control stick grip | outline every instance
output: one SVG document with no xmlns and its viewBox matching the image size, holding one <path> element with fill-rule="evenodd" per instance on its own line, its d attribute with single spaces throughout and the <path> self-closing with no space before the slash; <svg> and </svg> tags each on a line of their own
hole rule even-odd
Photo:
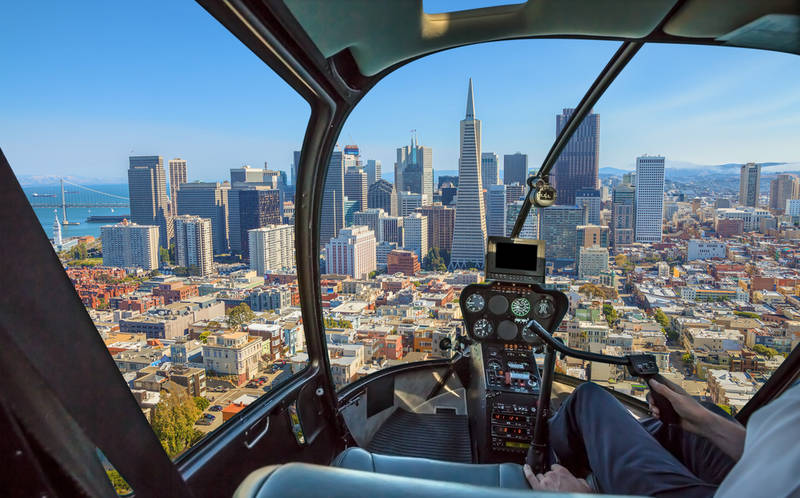
<svg viewBox="0 0 800 498">
<path fill-rule="evenodd" d="M 654 379 L 660 383 L 665 384 L 663 377 L 658 374 L 654 375 L 646 375 L 642 376 L 650 388 L 650 396 L 652 396 L 653 404 L 659 409 L 659 418 L 664 424 L 673 425 L 679 425 L 681 421 L 680 417 L 668 399 L 650 387 L 649 383 L 649 379 Z"/>
</svg>

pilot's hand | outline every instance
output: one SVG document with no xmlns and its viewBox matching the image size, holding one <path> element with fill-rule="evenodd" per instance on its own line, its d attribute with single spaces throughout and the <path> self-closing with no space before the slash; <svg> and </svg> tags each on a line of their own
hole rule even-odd
<svg viewBox="0 0 800 498">
<path fill-rule="evenodd" d="M 649 380 L 651 389 L 664 396 L 681 418 L 681 427 L 685 430 L 698 434 L 702 434 L 709 417 L 710 412 L 694 399 L 684 390 L 679 386 L 664 379 L 664 384 L 654 379 Z M 648 395 L 647 399 L 650 406 L 650 410 L 654 417 L 660 418 L 660 413 L 658 408 L 654 403 L 651 396 Z"/>
<path fill-rule="evenodd" d="M 586 493 L 593 493 L 594 491 L 584 479 L 579 479 L 574 476 L 563 466 L 555 464 L 551 467 L 551 470 L 543 474 L 535 474 L 527 463 L 524 467 L 524 474 L 532 489 L 536 490 L 549 491 Z"/>
</svg>

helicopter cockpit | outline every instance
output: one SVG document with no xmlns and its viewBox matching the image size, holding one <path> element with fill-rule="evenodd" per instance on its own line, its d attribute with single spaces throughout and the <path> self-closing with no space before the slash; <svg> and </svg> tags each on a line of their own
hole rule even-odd
<svg viewBox="0 0 800 498">
<path fill-rule="evenodd" d="M 613 177 L 623 198 L 618 204 L 599 188 L 597 159 L 589 167 L 595 180 L 582 208 L 572 210 L 568 264 L 547 255 L 565 232 L 533 236 L 528 222 L 557 223 L 541 213 L 567 213 L 554 205 L 573 170 L 555 166 L 576 135 L 600 135 L 581 127 L 593 117 L 593 108 L 644 46 L 725 47 L 800 55 L 800 9 L 795 1 L 730 2 L 725 0 L 531 1 L 431 13 L 423 0 L 197 0 L 204 18 L 261 67 L 264 62 L 309 112 L 301 144 L 288 173 L 249 167 L 231 169 L 231 182 L 187 182 L 185 160 L 170 163 L 169 202 L 162 156 L 129 156 L 129 197 L 113 193 L 103 209 L 129 205 L 133 216 L 149 215 L 150 223 L 134 223 L 114 211 L 89 217 L 118 222 L 104 243 L 110 249 L 125 246 L 150 264 L 108 263 L 98 242 L 85 253 L 85 239 L 61 240 L 80 223 L 67 221 L 71 179 L 61 178 L 59 192 L 32 191 L 11 168 L 22 154 L 0 150 L 0 420 L 6 457 L 0 487 L 9 496 L 348 497 L 537 497 L 523 468 L 543 475 L 556 464 L 549 423 L 575 392 L 589 385 L 618 401 L 638 423 L 656 414 L 665 426 L 681 424 L 681 417 L 649 380 L 664 380 L 666 372 L 701 386 L 690 395 L 698 399 L 712 392 L 717 408 L 742 424 L 790 388 L 800 373 L 800 181 L 777 174 L 769 209 L 759 205 L 759 180 L 743 180 L 739 199 L 753 197 L 747 206 L 735 209 L 728 193 L 718 201 L 705 193 L 714 179 L 692 184 L 697 200 L 672 192 L 670 217 L 675 221 L 671 241 L 661 244 L 664 207 L 664 162 L 652 196 L 659 254 L 636 247 L 649 273 L 637 272 L 622 252 L 618 263 L 609 251 L 607 225 L 634 219 L 634 183 Z M 482 188 L 479 123 L 470 79 L 456 175 L 442 172 L 437 193 L 431 163 L 418 143 L 396 150 L 421 180 L 402 178 L 397 168 L 395 186 L 381 178 L 379 161 L 368 171 L 354 152 L 337 148 L 346 122 L 375 85 L 409 63 L 467 45 L 553 38 L 607 43 L 611 57 L 559 116 L 554 141 L 532 171 L 523 157 L 520 179 L 496 190 Z M 577 228 L 596 227 L 599 268 L 586 286 L 588 307 L 576 309 L 578 287 L 552 278 L 579 274 Z M 189 222 L 209 247 L 208 270 L 158 237 L 189 240 Z M 626 326 L 644 336 L 617 335 L 590 344 L 585 327 L 611 332 L 621 321 L 608 301 L 629 309 Z M 682 248 L 691 241 L 715 253 L 705 259 L 725 289 L 707 289 L 710 278 Z M 290 263 L 258 268 L 245 255 L 278 245 Z M 730 401 L 701 375 L 718 368 L 728 385 L 747 379 L 746 400 L 738 384 Z M 695 105 L 717 87 L 709 86 L 675 102 L 659 102 L 641 113 Z M 492 195 L 500 199 L 501 229 L 487 231 L 485 205 Z M 421 239 L 449 238 L 448 265 Z M 236 78 L 247 106 L 263 94 L 257 84 L 244 91 L 249 77 Z M 50 239 L 38 210 L 58 208 Z M 371 266 L 351 262 L 363 237 Z M 695 347 L 694 326 L 719 334 Z M 633 226 L 610 235 L 633 247 Z M 642 67 L 646 88 L 664 68 Z M 736 240 L 736 247 L 708 243 L 708 234 Z M 797 104 L 793 92 L 763 112 Z M 703 307 L 695 316 L 680 309 L 681 299 Z M 147 243 L 132 242 L 131 229 L 147 229 Z M 665 292 L 647 285 L 650 274 L 664 282 Z M 454 207 L 470 198 L 465 222 Z M 292 109 L 270 117 L 281 127 Z M 471 160 L 470 175 L 461 173 L 461 158 Z M 133 214 L 134 194 L 147 201 Z M 680 293 L 689 274 L 698 284 Z M 0 103 L 13 103 L 21 83 Z M 748 162 L 741 176 L 762 171 Z M 453 274 L 424 280 L 415 274 Z M 710 126 L 728 119 L 724 108 Z M 722 298 L 737 302 L 720 312 Z"/>
</svg>

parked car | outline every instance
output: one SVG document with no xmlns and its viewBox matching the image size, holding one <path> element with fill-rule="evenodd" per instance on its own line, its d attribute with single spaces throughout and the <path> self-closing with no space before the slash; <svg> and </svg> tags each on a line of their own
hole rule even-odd
<svg viewBox="0 0 800 498">
<path fill-rule="evenodd" d="M 209 408 L 209 411 L 218 412 L 216 411 L 220 411 L 224 408 L 220 405 L 214 405 Z"/>
<path fill-rule="evenodd" d="M 212 423 L 212 421 L 204 417 L 202 418 L 201 418 L 194 423 L 197 425 L 211 425 Z"/>
<path fill-rule="evenodd" d="M 216 416 L 214 414 L 210 413 L 206 413 L 202 416 L 206 419 L 209 420 L 214 420 Z"/>
</svg>

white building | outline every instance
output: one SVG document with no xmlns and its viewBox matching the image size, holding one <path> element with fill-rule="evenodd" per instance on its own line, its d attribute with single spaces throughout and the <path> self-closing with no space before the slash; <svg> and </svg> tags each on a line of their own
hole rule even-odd
<svg viewBox="0 0 800 498">
<path fill-rule="evenodd" d="M 787 199 L 785 207 L 785 214 L 789 216 L 800 216 L 800 199 Z"/>
<path fill-rule="evenodd" d="M 159 243 L 159 227 L 155 225 L 138 225 L 124 220 L 120 224 L 104 226 L 101 229 L 101 236 L 103 252 L 103 266 L 123 267 L 138 267 L 148 270 L 158 269 Z"/>
<path fill-rule="evenodd" d="M 663 156 L 645 156 L 636 158 L 635 214 L 635 242 L 658 242 L 662 241 L 663 221 L 664 185 L 665 159 Z"/>
<path fill-rule="evenodd" d="M 688 252 L 687 256 L 689 261 L 702 259 L 725 258 L 727 246 L 724 242 L 712 241 L 705 241 L 693 239 L 688 242 Z"/>
<path fill-rule="evenodd" d="M 376 241 L 374 233 L 365 226 L 354 226 L 341 229 L 338 236 L 330 240 L 326 247 L 326 254 L 327 272 L 333 274 L 348 275 L 358 279 L 366 279 L 371 271 L 376 271 Z"/>
<path fill-rule="evenodd" d="M 501 184 L 492 184 L 487 187 L 486 202 L 486 214 L 487 236 L 505 236 L 507 220 L 506 215 L 506 186 Z"/>
<path fill-rule="evenodd" d="M 588 248 L 580 247 L 578 273 L 580 278 L 592 276 L 598 276 L 602 273 L 608 271 L 609 267 L 609 252 L 607 248 L 597 246 L 593 246 Z"/>
<path fill-rule="evenodd" d="M 407 250 L 415 252 L 421 263 L 428 251 L 428 218 L 418 213 L 413 213 L 403 218 L 403 247 Z"/>
<path fill-rule="evenodd" d="M 718 208 L 716 211 L 716 215 L 717 219 L 739 219 L 743 220 L 743 230 L 747 232 L 756 231 L 758 230 L 762 219 L 771 217 L 772 216 L 769 210 L 750 207 L 744 207 L 740 208 Z"/>
<path fill-rule="evenodd" d="M 211 219 L 188 215 L 174 217 L 176 265 L 183 267 L 196 267 L 200 275 L 206 276 L 213 274 L 213 251 L 212 224 Z"/>
<path fill-rule="evenodd" d="M 414 212 L 418 208 L 423 206 L 423 195 L 419 193 L 414 193 L 406 191 L 401 191 L 397 193 L 398 200 L 399 216 L 404 217 Z"/>
<path fill-rule="evenodd" d="M 262 338 L 249 335 L 245 332 L 231 332 L 218 335 L 212 335 L 208 337 L 207 342 L 203 347 L 203 363 L 207 371 L 220 375 L 235 375 L 239 385 L 254 377 L 258 371 L 258 360 L 262 351 Z"/>
<path fill-rule="evenodd" d="M 250 267 L 260 275 L 276 271 L 288 270 L 295 267 L 295 256 L 294 225 L 269 225 L 268 226 L 250 230 L 248 232 Z"/>
</svg>

